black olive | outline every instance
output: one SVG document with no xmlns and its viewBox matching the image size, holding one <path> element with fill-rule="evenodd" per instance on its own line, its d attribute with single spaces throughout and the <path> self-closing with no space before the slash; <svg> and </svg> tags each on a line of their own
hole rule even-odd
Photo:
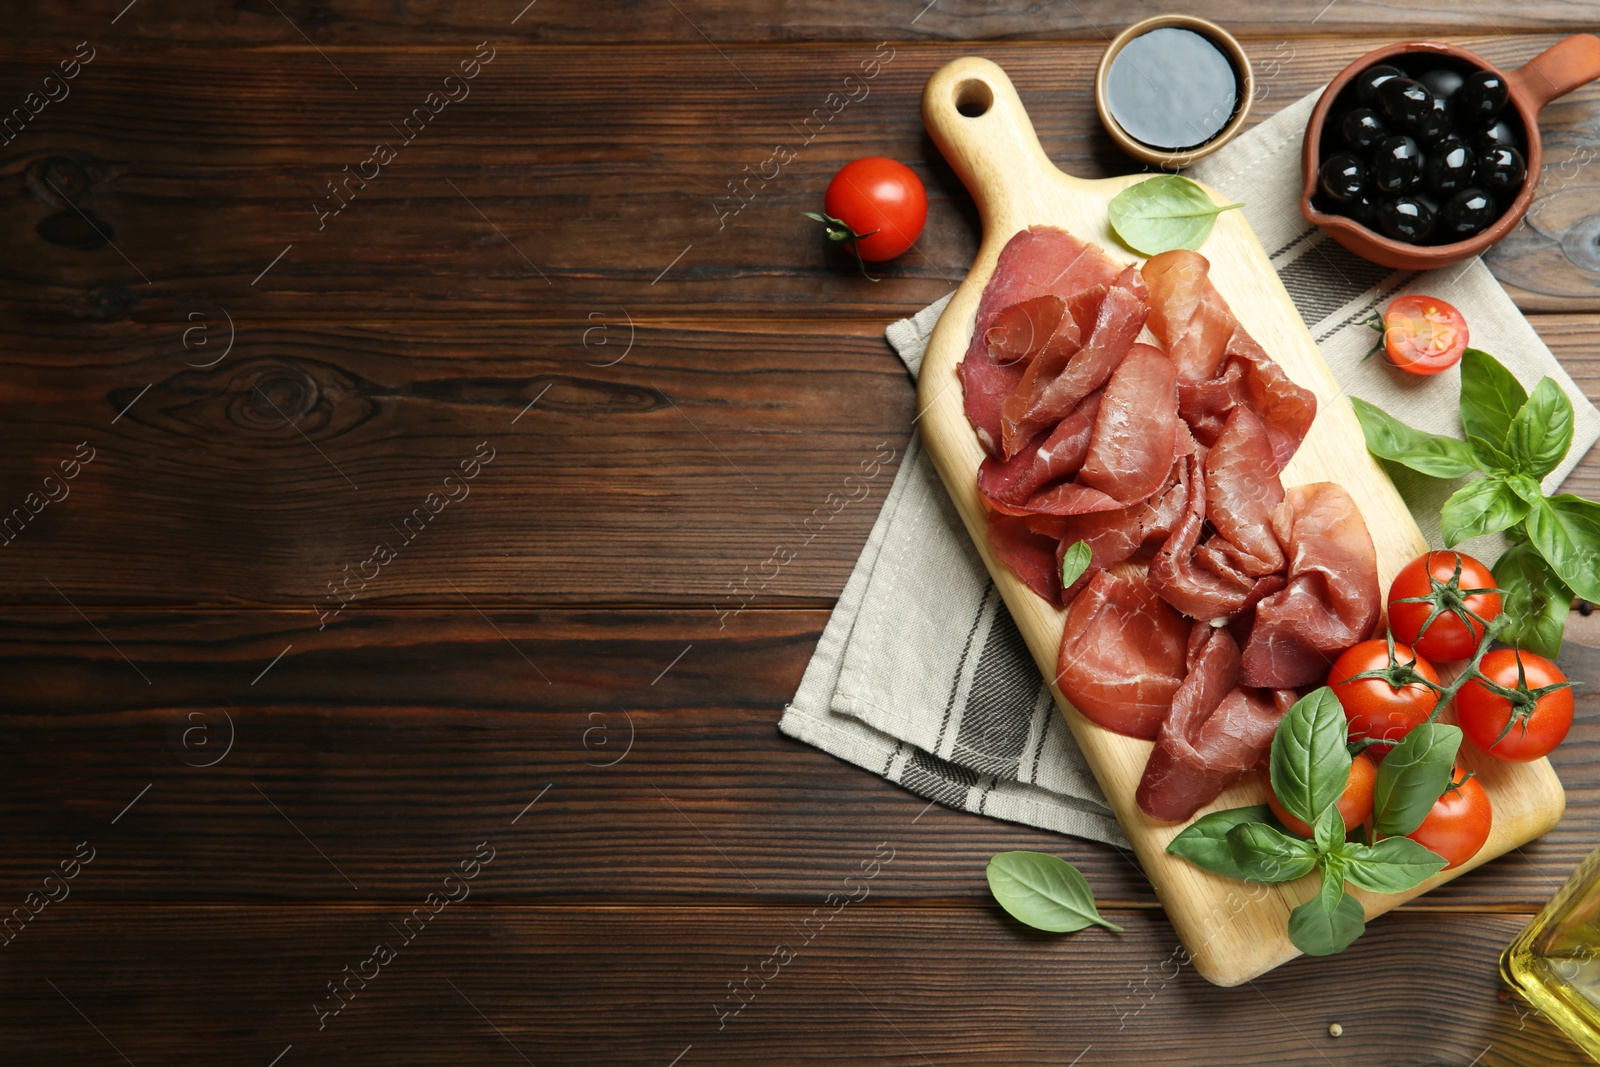
<svg viewBox="0 0 1600 1067">
<path fill-rule="evenodd" d="M 1476 234 L 1499 216 L 1493 198 L 1481 189 L 1469 188 L 1458 193 L 1447 202 L 1442 210 L 1437 231 L 1439 236 L 1450 241 L 1462 240 Z"/>
<path fill-rule="evenodd" d="M 1342 203 L 1351 199 L 1364 190 L 1366 183 L 1365 166 L 1351 153 L 1337 153 L 1329 158 L 1320 169 L 1320 182 L 1322 190 L 1332 199 Z"/>
<path fill-rule="evenodd" d="M 1475 142 L 1480 151 L 1486 151 L 1495 146 L 1521 147 L 1521 138 L 1515 127 L 1503 117 L 1476 137 Z"/>
<path fill-rule="evenodd" d="M 1430 237 L 1435 224 L 1435 213 L 1430 205 L 1415 197 L 1406 196 L 1384 202 L 1378 206 L 1377 221 L 1382 231 L 1393 239 L 1410 243 L 1418 243 Z"/>
<path fill-rule="evenodd" d="M 1467 77 L 1461 87 L 1451 99 L 1451 106 L 1458 124 L 1462 129 L 1477 128 L 1489 125 L 1503 111 L 1508 99 L 1508 88 L 1503 77 L 1491 71 L 1477 71 Z"/>
<path fill-rule="evenodd" d="M 1377 203 L 1373 198 L 1370 192 L 1363 192 L 1341 206 L 1345 216 L 1370 227 L 1375 223 L 1377 211 Z"/>
<path fill-rule="evenodd" d="M 1377 97 L 1382 114 L 1393 124 L 1408 129 L 1415 129 L 1433 108 L 1432 95 L 1421 83 L 1405 77 L 1397 77 L 1383 81 L 1377 89 Z"/>
<path fill-rule="evenodd" d="M 1453 69 L 1439 68 L 1421 74 L 1418 79 L 1437 97 L 1447 100 L 1460 88 L 1464 81 L 1463 75 Z"/>
<path fill-rule="evenodd" d="M 1371 105 L 1375 104 L 1377 87 L 1388 79 L 1404 76 L 1398 68 L 1385 64 L 1379 64 L 1364 70 L 1352 78 L 1351 83 L 1355 90 L 1357 98 L 1362 104 Z"/>
<path fill-rule="evenodd" d="M 1359 152 L 1366 152 L 1380 142 L 1388 133 L 1381 119 L 1373 109 L 1359 106 L 1347 113 L 1340 124 L 1340 130 L 1345 142 Z"/>
<path fill-rule="evenodd" d="M 1452 125 L 1447 103 L 1444 99 L 1430 94 L 1429 101 L 1429 108 L 1415 125 L 1414 135 L 1419 142 L 1430 145 L 1452 134 Z"/>
<path fill-rule="evenodd" d="M 1515 190 L 1520 188 L 1526 175 L 1526 165 L 1522 155 L 1517 149 L 1507 146 L 1496 146 L 1483 153 L 1478 160 L 1477 174 L 1480 181 L 1494 189 Z"/>
<path fill-rule="evenodd" d="M 1369 171 L 1371 183 L 1380 192 L 1391 195 L 1410 191 L 1422 182 L 1422 153 L 1414 140 L 1406 135 L 1388 137 L 1380 144 L 1371 161 Z"/>
<path fill-rule="evenodd" d="M 1476 158 L 1472 149 L 1458 137 L 1451 136 L 1430 147 L 1424 169 L 1426 181 L 1429 188 L 1441 194 L 1451 194 L 1466 188 L 1472 181 L 1476 168 Z"/>
</svg>

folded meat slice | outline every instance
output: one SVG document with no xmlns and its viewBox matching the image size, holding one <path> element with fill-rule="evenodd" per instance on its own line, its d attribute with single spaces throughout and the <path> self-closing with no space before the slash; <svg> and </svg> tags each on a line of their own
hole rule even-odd
<svg viewBox="0 0 1600 1067">
<path fill-rule="evenodd" d="M 1042 432 L 1013 458 L 1004 460 L 987 455 L 978 469 L 978 489 L 993 507 L 1007 514 L 1027 514 L 1030 510 L 1027 505 L 1029 498 L 1049 483 L 1077 475 L 1087 455 L 1103 391 L 1096 391 L 1087 397 L 1047 435 Z"/>
<path fill-rule="evenodd" d="M 1106 384 L 1142 329 L 1149 311 L 1148 291 L 1136 268 L 1129 266 L 1115 278 L 1093 309 L 1093 321 L 1082 321 L 1089 310 L 1087 297 L 1075 303 L 1069 296 L 1067 318 L 1077 322 L 1081 344 L 1074 348 L 1051 340 L 1002 407 L 1003 455 L 1015 455 L 1038 430 L 1054 425 L 1092 391 Z"/>
<path fill-rule="evenodd" d="M 1283 570 L 1286 560 L 1270 525 L 1271 515 L 1284 496 L 1266 426 L 1248 407 L 1237 407 L 1229 417 L 1224 429 L 1205 456 L 1205 515 L 1217 533 L 1196 551 L 1217 574 L 1226 568 L 1255 578 Z"/>
<path fill-rule="evenodd" d="M 1002 249 L 993 274 L 980 299 L 972 338 L 960 368 L 966 414 L 986 452 L 998 456 L 1001 448 L 1001 408 L 1006 398 L 1016 389 L 1030 362 L 1013 356 L 1004 346 L 1000 353 L 1011 362 L 1001 363 L 990 355 L 988 336 L 997 314 L 1004 309 L 1041 296 L 1077 293 L 1115 280 L 1121 268 L 1100 249 L 1054 227 L 1037 226 L 1016 233 Z"/>
<path fill-rule="evenodd" d="M 996 556 L 1034 592 L 1052 604 L 1060 605 L 1062 601 L 1062 587 L 1060 569 L 1057 560 L 1057 542 L 1053 537 L 1036 532 L 1021 518 L 989 512 L 987 516 L 988 544 Z"/>
<path fill-rule="evenodd" d="M 1173 699 L 1170 716 L 1162 724 L 1135 795 L 1141 810 L 1154 818 L 1171 821 L 1186 820 L 1255 765 L 1266 755 L 1286 706 L 1270 692 L 1239 687 L 1240 650 L 1226 629 L 1195 623 L 1186 649 L 1186 677 Z"/>
<path fill-rule="evenodd" d="M 1272 528 L 1289 555 L 1287 586 L 1256 604 L 1255 618 L 1243 653 L 1241 675 L 1246 685 L 1277 688 L 1307 685 L 1322 680 L 1336 655 L 1370 635 L 1378 617 L 1380 603 L 1375 549 L 1358 507 L 1345 490 L 1334 483 L 1314 483 L 1290 489 L 1272 516 Z"/>
<path fill-rule="evenodd" d="M 1184 657 L 1189 625 L 1140 578 L 1123 578 L 1104 570 L 1095 576 L 1070 604 L 1058 658 L 1056 683 L 1071 703 L 1089 720 L 1124 735 L 1154 739 L 1185 674 Z"/>
<path fill-rule="evenodd" d="M 1148 572 L 1149 586 L 1175 608 L 1192 618 L 1207 621 L 1224 619 L 1245 607 L 1255 588 L 1255 582 L 1235 572 L 1218 573 L 1197 563 L 1196 550 L 1205 527 L 1207 488 L 1203 457 L 1197 454 L 1186 459 L 1190 489 L 1185 510 L 1168 538 L 1151 561 Z"/>
<path fill-rule="evenodd" d="M 1177 449 L 1178 435 L 1176 372 L 1171 361 L 1161 351 L 1145 344 L 1134 344 L 1112 374 L 1099 407 L 1092 437 L 1077 480 L 1129 505 L 1144 500 L 1162 488 L 1170 475 Z"/>
<path fill-rule="evenodd" d="M 1187 381 L 1205 381 L 1215 376 L 1224 358 L 1227 343 L 1237 324 L 1233 313 L 1209 279 L 1209 260 L 1196 252 L 1179 249 L 1152 256 L 1142 268 L 1142 276 L 1148 287 L 1151 305 L 1149 323 L 1152 332 L 1166 345 L 1168 354 L 1178 369 L 1179 377 Z"/>
<path fill-rule="evenodd" d="M 1089 545 L 1091 556 L 1088 566 L 1072 586 L 1063 591 L 1063 600 L 1069 600 L 1100 571 L 1108 569 L 1131 558 L 1153 539 L 1166 539 L 1183 514 L 1188 500 L 1187 466 L 1181 461 L 1175 462 L 1166 487 L 1148 500 L 1121 509 L 1059 518 L 1043 516 L 1029 521 L 1033 528 L 1048 533 L 1058 541 L 1057 570 L 1067 549 L 1080 541 Z"/>
<path fill-rule="evenodd" d="M 1047 295 L 1038 297 L 1004 308 L 997 312 L 985 334 L 985 342 L 988 354 L 995 363 L 1004 366 L 1032 359 L 1056 331 L 1066 310 L 1065 302 L 1059 296 Z"/>
</svg>

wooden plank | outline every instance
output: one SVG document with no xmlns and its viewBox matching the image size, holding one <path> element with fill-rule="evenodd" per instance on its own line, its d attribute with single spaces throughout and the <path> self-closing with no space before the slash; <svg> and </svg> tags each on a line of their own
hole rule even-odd
<svg viewBox="0 0 1600 1067">
<path fill-rule="evenodd" d="M 740 49 L 760 91 L 701 47 L 500 48 L 460 102 L 446 106 L 406 143 L 397 128 L 469 53 L 461 48 L 337 50 L 329 56 L 361 89 L 353 91 L 317 51 L 180 48 L 128 53 L 106 48 L 75 79 L 71 96 L 48 107 L 14 139 L 0 182 L 12 208 L 0 214 L 0 234 L 18 253 L 0 277 L 0 314 L 12 321 L 158 321 L 182 326 L 184 308 L 223 305 L 241 322 L 514 316 L 582 323 L 590 313 L 671 316 L 899 317 L 953 289 L 977 247 L 972 204 L 921 132 L 917 101 L 927 75 L 971 45 L 893 44 L 878 62 L 874 43 Z M 873 286 L 827 255 L 814 225 L 799 214 L 816 208 L 829 177 L 842 161 L 871 153 L 906 159 L 930 186 L 931 220 L 916 249 Z M 1101 44 L 992 43 L 981 50 L 1007 68 L 1037 118 L 1045 150 L 1068 171 L 1090 178 L 1136 170 L 1100 130 L 1089 91 Z M 1255 122 L 1315 88 L 1346 62 L 1388 38 L 1247 41 L 1261 87 Z M 1564 174 L 1562 219 L 1588 216 L 1600 170 L 1580 163 L 1597 149 L 1593 125 L 1600 88 L 1592 85 L 1550 106 L 1544 117 L 1551 181 Z M 1599 309 L 1590 259 L 1511 241 L 1494 263 L 1542 306 Z M 1499 61 L 1520 62 L 1556 37 L 1453 37 Z M 46 49 L 0 72 L 0 99 L 24 99 L 55 54 Z M 373 174 L 378 141 L 397 151 L 368 183 L 353 174 Z M 596 64 L 621 75 L 597 79 Z"/>
<path fill-rule="evenodd" d="M 1166 921 L 1150 913 L 1111 911 L 1123 934 L 1094 929 L 1065 938 L 1026 931 L 993 907 L 879 906 L 874 889 L 901 862 L 877 863 L 869 849 L 862 862 L 877 864 L 878 879 L 837 885 L 833 901 L 792 907 L 480 907 L 478 895 L 525 861 L 500 853 L 452 892 L 472 895 L 402 929 L 411 901 L 380 907 L 118 907 L 68 901 L 48 907 L 10 946 L 0 985 L 7 1007 L 7 1062 L 18 1065 L 201 1062 L 303 1064 L 658 1064 L 743 1064 L 773 1062 L 848 1064 L 1118 1064 L 1449 1063 L 1485 1066 L 1588 1063 L 1554 1027 L 1502 990 L 1495 973 L 1496 955 L 1526 922 L 1522 916 L 1400 914 L 1384 917 L 1340 957 L 1299 960 L 1241 990 L 1210 988 L 1185 963 Z M 416 905 L 486 838 L 492 848 L 504 834 L 491 824 L 449 851 L 415 862 Z M 348 975 L 347 1000 L 327 987 Z M 77 879 L 85 884 L 99 873 L 97 858 Z"/>
<path fill-rule="evenodd" d="M 272 612 L 88 612 L 95 628 L 69 609 L 15 612 L 0 618 L 0 675 L 8 679 L 0 732 L 0 817 L 10 829 L 0 859 L 0 884 L 20 886 L 60 861 L 59 851 L 87 838 L 103 851 L 102 878 L 86 879 L 74 892 L 95 900 L 407 899 L 416 885 L 418 856 L 448 855 L 486 819 L 507 821 L 551 787 L 496 843 L 526 861 L 482 889 L 485 898 L 511 901 L 818 900 L 879 841 L 893 841 L 901 858 L 873 892 L 897 899 L 985 899 L 984 865 L 994 852 L 1024 848 L 1057 853 L 1080 866 L 1102 899 L 1150 909 L 1156 900 L 1130 856 L 1103 846 L 934 806 L 876 776 L 779 735 L 775 725 L 809 660 L 827 613 L 751 610 L 720 625 L 713 612 L 470 611 L 355 610 L 320 633 L 310 615 Z M 1600 806 L 1600 641 L 1600 616 L 1575 621 L 1563 665 L 1584 683 L 1574 732 L 1552 758 L 1568 790 L 1568 815 L 1551 834 L 1428 895 L 1425 907 L 1531 909 L 1544 901 L 1591 848 Z"/>
</svg>

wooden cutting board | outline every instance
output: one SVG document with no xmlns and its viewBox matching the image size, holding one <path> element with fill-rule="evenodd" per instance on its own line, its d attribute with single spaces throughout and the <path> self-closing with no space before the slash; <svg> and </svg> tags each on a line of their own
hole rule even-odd
<svg viewBox="0 0 1600 1067">
<path fill-rule="evenodd" d="M 982 58 L 965 57 L 947 65 L 929 79 L 922 98 L 924 126 L 978 203 L 983 229 L 983 241 L 970 272 L 936 326 L 921 369 L 918 406 L 924 443 L 1043 675 L 1053 679 L 1065 614 L 1026 588 L 989 550 L 975 476 L 984 455 L 965 415 L 957 370 L 973 332 L 976 307 L 1002 248 L 1014 233 L 1031 225 L 1050 224 L 1097 243 L 1119 262 L 1137 261 L 1109 232 L 1107 206 L 1113 195 L 1146 175 L 1086 181 L 1060 172 L 1046 157 L 1014 87 L 1000 67 Z M 1211 264 L 1211 278 L 1243 325 L 1298 383 L 1316 393 L 1319 409 L 1312 429 L 1282 477 L 1285 486 L 1328 480 L 1342 484 L 1358 502 L 1376 546 L 1383 590 L 1400 567 L 1428 547 L 1392 483 L 1366 451 L 1358 422 L 1241 211 L 1224 212 L 1201 250 Z M 1183 824 L 1162 823 L 1143 814 L 1133 799 L 1152 743 L 1118 735 L 1085 720 L 1052 685 L 1058 703 L 1198 972 L 1219 986 L 1240 984 L 1298 955 L 1285 933 L 1289 911 L 1316 892 L 1315 876 L 1279 886 L 1245 883 L 1209 874 L 1164 851 Z M 1564 809 L 1564 792 L 1547 760 L 1514 765 L 1472 756 L 1464 748 L 1462 762 L 1478 771 L 1495 811 L 1490 840 L 1473 860 L 1402 895 L 1359 893 L 1368 919 L 1537 837 L 1556 825 Z M 1253 773 L 1201 812 L 1265 802 L 1264 787 Z"/>
</svg>

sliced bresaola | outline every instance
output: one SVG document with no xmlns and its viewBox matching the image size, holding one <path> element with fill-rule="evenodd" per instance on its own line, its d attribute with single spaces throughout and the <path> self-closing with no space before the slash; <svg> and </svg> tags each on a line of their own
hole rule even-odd
<svg viewBox="0 0 1600 1067">
<path fill-rule="evenodd" d="M 1141 810 L 1154 818 L 1170 821 L 1186 820 L 1259 762 L 1269 749 L 1285 707 L 1271 692 L 1239 687 L 1241 653 L 1227 629 L 1195 623 L 1186 652 L 1186 675 L 1173 700 L 1170 714 L 1162 724 L 1135 795 Z"/>
<path fill-rule="evenodd" d="M 1111 285 L 1121 269 L 1102 250 L 1055 227 L 1036 226 L 1016 233 L 1002 249 L 993 274 L 980 299 L 972 339 L 960 369 L 966 413 L 987 453 L 998 455 L 1001 449 L 1001 406 L 1021 380 L 1030 362 L 1019 358 L 1003 365 L 990 356 L 987 336 L 998 311 L 1041 296 L 1076 293 L 1100 285 Z"/>
<path fill-rule="evenodd" d="M 1285 556 L 1270 526 L 1273 510 L 1285 498 L 1265 424 L 1247 407 L 1240 406 L 1231 413 L 1225 427 L 1205 456 L 1205 516 L 1217 533 L 1196 551 L 1202 561 L 1218 574 L 1231 572 L 1260 577 L 1284 570 Z"/>
<path fill-rule="evenodd" d="M 1325 482 L 1293 487 L 1272 515 L 1272 528 L 1289 556 L 1287 586 L 1259 602 L 1242 658 L 1241 676 L 1246 685 L 1281 688 L 1309 685 L 1322 680 L 1338 653 L 1369 636 L 1378 618 L 1380 605 L 1376 554 L 1369 532 L 1355 503 L 1341 486 Z"/>
<path fill-rule="evenodd" d="M 987 455 L 979 468 L 978 489 L 992 506 L 1006 514 L 1026 514 L 1028 499 L 1047 484 L 1077 475 L 1087 455 L 1102 395 L 1100 390 L 1088 396 L 1048 434 L 1042 432 L 1026 447 L 1008 461 Z"/>
<path fill-rule="evenodd" d="M 1056 682 L 1064 695 L 1086 718 L 1119 734 L 1154 739 L 1184 676 L 1188 623 L 1140 578 L 1124 578 L 1104 570 L 1096 575 L 1070 604 L 1058 658 Z"/>
<path fill-rule="evenodd" d="M 1180 461 L 1175 463 L 1167 486 L 1149 500 L 1117 510 L 1064 517 L 1040 517 L 1029 521 L 1031 526 L 1054 537 L 1058 541 L 1057 570 L 1067 549 L 1079 541 L 1088 544 L 1092 556 L 1083 574 L 1063 592 L 1063 600 L 1069 600 L 1100 571 L 1108 569 L 1133 557 L 1150 541 L 1166 538 L 1184 513 L 1188 497 L 1188 484 L 1185 464 Z"/>
<path fill-rule="evenodd" d="M 1031 530 L 1023 519 L 990 512 L 987 517 L 988 544 L 995 555 L 1034 592 L 1051 603 L 1059 606 L 1062 602 L 1062 585 L 1059 565 L 1057 561 L 1057 542 L 1054 538 Z"/>
<path fill-rule="evenodd" d="M 1149 345 L 1133 344 L 1111 375 L 1097 413 L 1094 429 L 1078 481 L 1129 505 L 1146 499 L 1165 486 L 1177 452 L 1178 428 L 1176 370 L 1166 355 Z"/>
<path fill-rule="evenodd" d="M 1261 583 L 1272 581 L 1272 575 L 1256 579 L 1231 571 L 1219 573 L 1201 564 L 1195 554 L 1206 525 L 1207 489 L 1203 455 L 1196 454 L 1186 459 L 1190 489 L 1185 510 L 1172 532 L 1151 561 L 1148 573 L 1149 584 L 1163 599 L 1187 616 L 1204 621 L 1224 619 L 1243 609 L 1268 591 Z"/>
<path fill-rule="evenodd" d="M 1003 366 L 1032 359 L 1056 331 L 1066 310 L 1065 302 L 1059 296 L 1048 295 L 1038 297 L 1004 308 L 997 312 L 985 334 L 986 349 L 991 359 Z"/>
<path fill-rule="evenodd" d="M 1015 455 L 1037 431 L 1052 426 L 1074 408 L 1089 393 L 1105 384 L 1127 353 L 1143 327 L 1149 311 L 1148 290 L 1136 267 L 1128 266 L 1111 283 L 1096 306 L 1092 323 L 1077 322 L 1080 343 L 1069 351 L 1061 345 L 1065 358 L 1048 360 L 1052 346 L 1049 342 L 1002 407 L 1002 433 L 1003 455 Z M 1068 298 L 1069 317 L 1076 319 L 1087 307 Z"/>
<path fill-rule="evenodd" d="M 1233 313 L 1209 279 L 1209 260 L 1196 252 L 1180 249 L 1162 253 L 1150 258 L 1142 268 L 1142 276 L 1148 287 L 1151 305 L 1149 323 L 1152 332 L 1164 343 L 1181 379 L 1188 381 L 1203 381 L 1214 377 L 1221 367 L 1227 343 L 1237 324 Z"/>
</svg>

